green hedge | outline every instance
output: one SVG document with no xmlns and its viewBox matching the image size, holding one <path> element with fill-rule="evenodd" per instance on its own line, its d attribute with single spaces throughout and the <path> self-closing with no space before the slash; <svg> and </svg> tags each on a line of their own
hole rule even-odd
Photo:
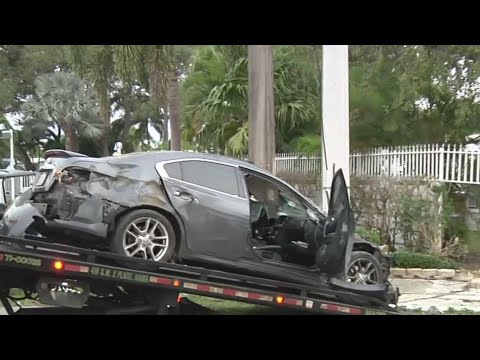
<svg viewBox="0 0 480 360">
<path fill-rule="evenodd" d="M 395 266 L 401 268 L 411 268 L 434 269 L 456 269 L 457 265 L 454 261 L 436 256 L 420 253 L 405 251 L 397 252 L 392 254 L 393 256 Z"/>
</svg>

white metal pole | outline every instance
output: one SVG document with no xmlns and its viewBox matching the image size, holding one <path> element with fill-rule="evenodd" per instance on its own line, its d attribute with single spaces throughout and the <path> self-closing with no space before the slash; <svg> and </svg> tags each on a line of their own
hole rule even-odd
<svg viewBox="0 0 480 360">
<path fill-rule="evenodd" d="M 14 164 L 14 140 L 13 135 L 14 137 L 13 129 L 11 129 L 9 130 L 10 136 L 10 166 L 11 170 L 14 170 L 15 169 Z M 11 179 L 11 198 L 13 202 L 15 199 L 16 190 L 15 189 L 15 179 L 13 176 Z"/>
<path fill-rule="evenodd" d="M 334 172 L 341 168 L 345 176 L 348 188 L 350 187 L 349 155 L 350 151 L 349 144 L 349 75 L 348 52 L 348 45 L 323 45 L 322 95 L 323 127 L 322 141 L 324 141 L 325 155 L 322 162 L 322 181 L 323 185 L 322 198 L 322 205 L 324 212 L 328 211 L 328 200 L 330 196 L 330 190 Z"/>
</svg>

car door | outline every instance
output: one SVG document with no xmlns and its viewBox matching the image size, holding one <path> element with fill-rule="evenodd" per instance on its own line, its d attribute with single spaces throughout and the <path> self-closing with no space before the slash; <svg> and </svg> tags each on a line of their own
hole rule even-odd
<svg viewBox="0 0 480 360">
<path fill-rule="evenodd" d="M 247 242 L 249 231 L 249 212 L 248 201 L 237 180 L 237 168 L 231 165 L 203 160 L 192 160 L 188 159 L 169 163 L 157 164 L 157 168 L 160 172 L 167 192 L 175 209 L 182 219 L 185 227 L 187 247 L 196 253 L 234 260 L 242 257 L 248 249 Z"/>
<path fill-rule="evenodd" d="M 317 251 L 316 258 L 316 265 L 331 277 L 344 278 L 347 270 L 347 265 L 349 264 L 353 245 L 354 224 L 353 215 L 350 205 L 347 187 L 343 172 L 341 169 L 336 172 L 332 181 L 329 204 L 328 214 L 324 229 L 324 242 Z"/>
</svg>

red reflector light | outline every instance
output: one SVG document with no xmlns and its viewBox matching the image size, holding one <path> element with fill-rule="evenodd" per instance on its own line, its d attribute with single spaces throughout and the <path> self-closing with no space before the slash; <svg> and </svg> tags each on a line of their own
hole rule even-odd
<svg viewBox="0 0 480 360">
<path fill-rule="evenodd" d="M 276 302 L 279 304 L 283 304 L 284 302 L 284 297 L 280 296 L 277 296 L 276 298 Z"/>
<path fill-rule="evenodd" d="M 55 261 L 54 264 L 54 268 L 57 270 L 63 270 L 64 266 L 63 262 L 61 261 Z"/>
</svg>

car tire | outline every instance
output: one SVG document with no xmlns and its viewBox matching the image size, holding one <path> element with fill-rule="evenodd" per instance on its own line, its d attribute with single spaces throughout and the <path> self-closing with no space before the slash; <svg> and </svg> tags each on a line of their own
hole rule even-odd
<svg viewBox="0 0 480 360">
<path fill-rule="evenodd" d="M 377 282 L 385 282 L 385 277 L 382 266 L 377 258 L 373 255 L 365 251 L 354 250 L 351 255 L 350 262 L 347 273 L 347 282 L 348 280 L 348 274 L 352 275 L 350 272 L 351 268 L 355 266 L 356 262 L 360 262 L 364 264 L 370 263 L 374 267 L 378 274 Z M 369 302 L 359 300 L 353 296 L 343 295 L 339 296 L 339 300 L 344 303 L 351 304 L 355 304 L 358 306 L 370 306 Z M 365 268 L 365 265 L 361 266 Z"/>
<path fill-rule="evenodd" d="M 163 215 L 155 211 L 147 209 L 141 209 L 132 211 L 121 217 L 116 224 L 111 243 L 111 249 L 113 253 L 129 257 L 135 257 L 156 262 L 169 262 L 172 258 L 176 248 L 176 238 L 174 228 L 168 219 Z"/>
<path fill-rule="evenodd" d="M 382 283 L 386 280 L 384 275 L 383 268 L 381 264 L 377 258 L 373 255 L 365 251 L 353 251 L 351 255 L 349 269 L 347 273 L 347 282 L 349 274 L 353 277 L 355 273 L 360 273 L 364 276 L 369 274 L 370 270 L 376 272 L 376 276 L 365 279 L 368 283 Z M 361 269 L 359 272 L 359 267 Z"/>
</svg>

